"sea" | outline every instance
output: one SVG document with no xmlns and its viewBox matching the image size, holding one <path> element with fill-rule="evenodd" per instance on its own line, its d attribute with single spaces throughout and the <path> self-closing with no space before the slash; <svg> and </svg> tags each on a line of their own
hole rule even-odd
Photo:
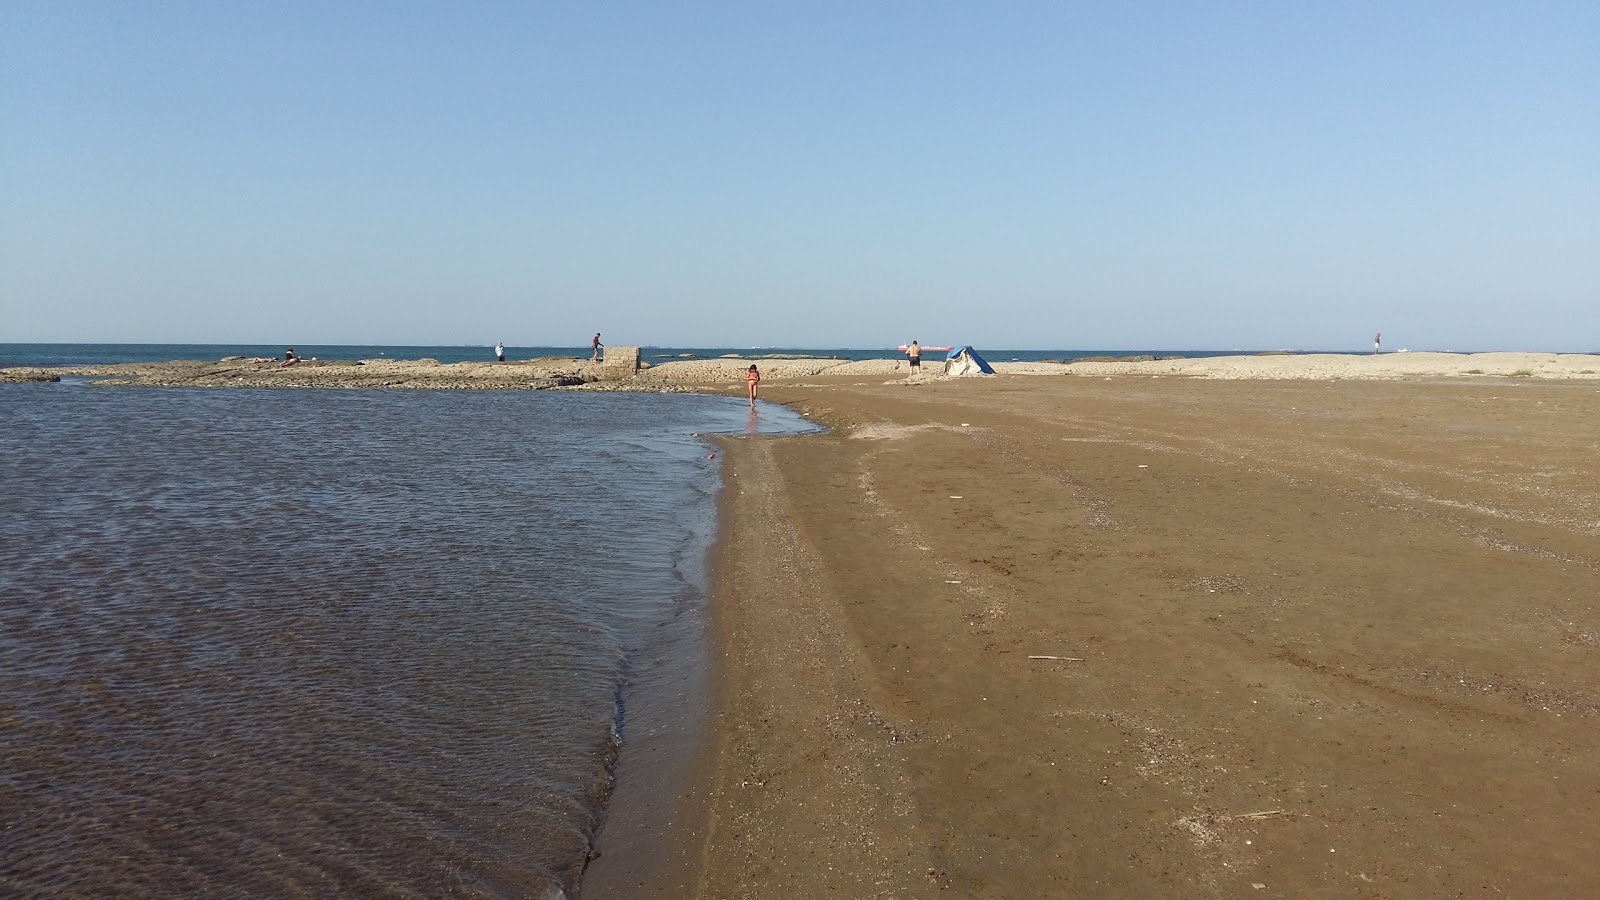
<svg viewBox="0 0 1600 900">
<path fill-rule="evenodd" d="M 783 406 L 693 394 L 112 387 L 73 378 L 0 387 L 0 896 L 198 896 L 575 897 L 612 797 L 614 771 L 636 721 L 672 721 L 671 690 L 652 690 L 651 677 L 699 654 L 721 469 L 709 435 L 802 435 L 819 429 Z M 269 345 L 0 344 L 0 366 L 59 366 L 277 355 Z M 303 346 L 296 352 L 324 359 L 490 359 L 489 347 Z M 644 359 L 784 354 L 878 359 L 894 351 L 800 348 L 645 348 Z M 1132 354 L 1139 351 L 983 351 L 992 360 Z M 508 348 L 508 357 L 587 356 L 589 348 Z"/>
<path fill-rule="evenodd" d="M 219 360 L 226 357 L 282 357 L 287 346 L 262 344 L 48 344 L 0 343 L 0 368 L 30 366 L 77 366 L 164 362 L 174 360 Z M 404 359 L 434 359 L 442 363 L 494 360 L 494 345 L 412 346 L 332 345 L 294 345 L 297 356 L 325 360 Z M 900 357 L 896 348 L 668 347 L 642 347 L 641 359 L 653 363 L 688 358 L 713 358 L 736 355 L 758 358 L 765 356 L 806 356 L 858 360 Z M 979 347 L 975 349 L 991 362 L 1065 360 L 1104 356 L 1167 355 L 1197 357 L 1232 355 L 1246 351 L 1130 349 L 1110 350 L 1010 350 Z M 590 358 L 591 347 L 506 347 L 508 360 L 548 357 Z"/>
<path fill-rule="evenodd" d="M 607 808 L 616 758 L 627 749 L 632 709 L 663 654 L 697 653 L 693 621 L 704 615 L 720 470 L 709 434 L 801 435 L 817 428 L 783 406 L 688 394 L 108 387 L 71 379 L 59 383 L 0 385 L 0 896 L 573 896 Z M 129 361 L 134 352 L 82 347 L 28 358 L 37 362 Z M 156 357 L 217 357 L 219 348 L 167 347 Z"/>
</svg>

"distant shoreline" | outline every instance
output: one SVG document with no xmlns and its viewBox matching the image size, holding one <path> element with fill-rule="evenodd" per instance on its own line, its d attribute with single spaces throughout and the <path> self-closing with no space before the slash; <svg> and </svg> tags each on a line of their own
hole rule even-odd
<svg viewBox="0 0 1600 900">
<path fill-rule="evenodd" d="M 324 360 L 399 360 L 436 359 L 442 363 L 495 361 L 493 345 L 354 345 L 305 342 L 260 344 L 24 343 L 0 343 L 0 368 L 26 366 L 97 365 L 125 363 L 152 363 L 185 360 L 215 361 L 230 357 L 281 357 L 287 347 L 293 346 L 299 356 Z M 904 358 L 894 347 L 749 347 L 641 345 L 641 358 L 652 363 L 678 359 L 712 359 L 733 356 L 756 358 L 833 358 L 851 361 L 880 358 Z M 1234 350 L 1221 351 L 1189 348 L 1081 348 L 1011 349 L 981 346 L 978 351 L 998 361 L 1029 361 L 1107 356 L 1119 358 L 1142 355 L 1211 356 L 1254 352 Z M 592 356 L 590 346 L 506 346 L 508 361 L 548 358 L 587 360 Z M 929 350 L 924 356 L 932 360 L 934 354 Z"/>
<path fill-rule="evenodd" d="M 778 354 L 642 360 L 640 369 L 620 372 L 582 358 L 547 357 L 498 363 L 487 361 L 442 362 L 435 359 L 308 360 L 286 368 L 274 360 L 230 357 L 216 361 L 193 360 L 0 368 L 0 381 L 20 382 L 83 378 L 115 385 L 529 390 L 548 389 L 657 391 L 716 389 L 740 380 L 747 365 L 757 363 L 767 379 L 831 378 L 840 377 L 900 379 L 918 383 L 940 379 L 941 361 L 929 359 L 920 375 L 911 378 L 905 360 L 894 356 L 854 359 Z M 1338 354 L 1327 353 L 1295 354 L 1277 352 L 1248 355 L 1164 356 L 1160 354 L 1056 360 L 1013 361 L 989 358 L 999 375 L 1158 376 L 1222 379 L 1389 379 L 1486 376 L 1549 379 L 1600 379 L 1600 355 L 1525 352 Z"/>
<path fill-rule="evenodd" d="M 305 343 L 263 344 L 48 343 L 0 342 L 0 369 L 27 367 L 53 368 L 136 363 L 152 364 L 179 361 L 215 362 L 229 357 L 281 359 L 286 347 L 293 346 L 299 356 L 319 360 L 375 360 L 396 361 L 434 359 L 443 364 L 495 362 L 493 345 L 357 345 Z M 998 348 L 975 343 L 975 350 L 991 362 L 1071 361 L 1160 357 L 1204 358 L 1270 355 L 1316 356 L 1329 355 L 1368 356 L 1367 348 L 1359 347 L 1343 351 L 1278 348 L 1220 350 L 1178 347 L 1081 347 L 1030 349 Z M 640 345 L 641 360 L 652 363 L 689 359 L 746 358 L 753 359 L 820 358 L 856 361 L 905 358 L 895 347 L 741 347 Z M 508 362 L 550 358 L 587 362 L 592 354 L 588 346 L 506 346 Z M 1396 350 L 1392 353 L 1434 352 L 1454 356 L 1491 352 L 1564 353 L 1552 350 L 1501 349 L 1496 351 Z M 945 354 L 924 350 L 924 362 L 938 362 Z M 1592 356 L 1600 350 L 1570 352 Z M 966 343 L 938 341 L 960 347 Z"/>
</svg>

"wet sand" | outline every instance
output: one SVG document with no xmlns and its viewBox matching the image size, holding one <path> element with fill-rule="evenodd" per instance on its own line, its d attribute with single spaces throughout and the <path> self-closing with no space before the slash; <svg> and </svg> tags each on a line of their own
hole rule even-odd
<svg viewBox="0 0 1600 900">
<path fill-rule="evenodd" d="M 585 897 L 1020 896 L 1591 896 L 1600 891 L 1600 728 L 1600 383 L 1520 377 L 1245 380 L 1182 377 L 996 378 L 905 384 L 826 373 L 764 383 L 764 393 L 833 427 L 826 437 L 725 440 L 724 530 L 715 561 L 711 738 L 672 818 L 664 865 L 598 865 Z"/>
</svg>

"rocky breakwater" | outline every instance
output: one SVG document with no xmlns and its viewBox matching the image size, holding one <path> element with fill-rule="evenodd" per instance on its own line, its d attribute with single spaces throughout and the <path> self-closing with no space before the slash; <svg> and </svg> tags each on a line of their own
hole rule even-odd
<svg viewBox="0 0 1600 900">
<path fill-rule="evenodd" d="M 601 366 L 584 360 L 551 357 L 504 363 L 467 362 L 444 365 L 433 359 L 407 360 L 378 359 L 355 361 L 305 360 L 288 367 L 278 362 L 232 357 L 213 362 L 187 360 L 81 367 L 0 369 L 0 381 L 50 381 L 65 376 L 94 376 L 99 385 L 366 388 L 531 390 L 576 386 L 600 380 Z"/>
<path fill-rule="evenodd" d="M 209 387 L 307 387 L 330 388 L 533 390 L 554 389 L 599 391 L 744 393 L 748 366 L 757 364 L 765 382 L 809 383 L 815 380 L 851 383 L 888 382 L 910 384 L 942 380 L 935 365 L 924 375 L 911 378 L 904 359 L 893 358 L 853 361 L 826 357 L 772 356 L 681 359 L 653 364 L 641 360 L 637 348 L 611 347 L 601 363 L 565 357 L 548 357 L 502 363 L 474 362 L 443 364 L 433 359 L 305 360 L 288 367 L 277 361 L 231 357 L 216 361 L 175 360 L 167 362 L 56 368 L 0 369 L 0 381 L 45 381 L 68 377 L 93 377 L 98 385 Z M 1004 374 L 1060 373 L 1068 368 L 1062 364 L 1001 363 L 995 367 Z"/>
</svg>

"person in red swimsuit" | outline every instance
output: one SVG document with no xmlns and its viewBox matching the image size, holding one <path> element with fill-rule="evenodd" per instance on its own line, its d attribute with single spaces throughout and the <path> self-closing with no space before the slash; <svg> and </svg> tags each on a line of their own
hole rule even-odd
<svg viewBox="0 0 1600 900">
<path fill-rule="evenodd" d="M 748 393 L 750 404 L 750 408 L 754 411 L 757 397 L 757 389 L 761 376 L 757 367 L 754 363 L 748 367 L 747 376 Z"/>
</svg>

